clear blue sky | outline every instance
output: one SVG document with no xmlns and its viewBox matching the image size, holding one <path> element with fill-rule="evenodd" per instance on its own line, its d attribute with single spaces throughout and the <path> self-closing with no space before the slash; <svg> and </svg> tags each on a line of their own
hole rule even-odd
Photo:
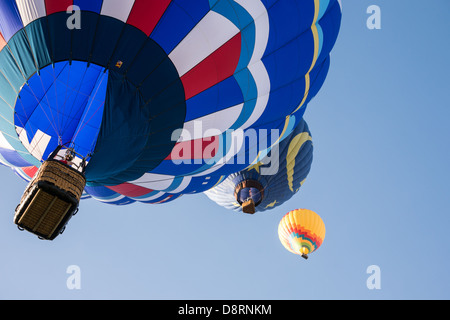
<svg viewBox="0 0 450 320">
<path fill-rule="evenodd" d="M 332 56 L 331 70 L 323 89 L 309 106 L 305 117 L 313 134 L 315 155 L 312 171 L 301 192 L 288 203 L 272 211 L 254 216 L 242 215 L 222 209 L 203 195 L 187 196 L 163 206 L 135 205 L 124 207 L 114 207 L 88 200 L 81 204 L 80 212 L 70 223 L 65 234 L 53 242 L 40 241 L 30 234 L 19 232 L 13 222 L 13 212 L 26 185 L 6 167 L 1 168 L 0 261 L 0 299 L 333 299 L 449 299 L 450 267 L 450 200 L 448 184 L 450 180 L 450 149 L 447 141 L 450 136 L 449 60 L 450 44 L 450 2 L 446 0 L 343 0 L 344 10 L 342 29 Z M 323 246 L 306 261 L 286 251 L 280 244 L 277 234 L 278 223 L 284 214 L 295 208 L 308 208 L 320 214 L 325 221 L 327 233 Z M 382 30 L 370 30 L 366 27 L 367 9 L 371 4 L 380 6 L 382 14 Z M 81 290 L 68 290 L 66 268 L 75 264 L 81 268 Z M 381 290 L 368 290 L 366 268 L 377 264 L 381 271 Z"/>
</svg>

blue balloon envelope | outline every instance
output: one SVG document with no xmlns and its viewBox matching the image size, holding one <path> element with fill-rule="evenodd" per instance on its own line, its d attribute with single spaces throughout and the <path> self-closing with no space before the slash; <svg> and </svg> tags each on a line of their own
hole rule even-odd
<svg viewBox="0 0 450 320">
<path fill-rule="evenodd" d="M 311 169 L 313 158 L 313 144 L 311 134 L 305 121 L 302 120 L 289 137 L 279 143 L 276 149 L 272 149 L 269 155 L 248 169 L 231 175 L 223 182 L 212 189 L 205 192 L 208 197 L 219 205 L 231 210 L 240 211 L 245 210 L 245 204 L 248 202 L 255 207 L 252 212 L 247 213 L 261 212 L 275 208 L 283 204 L 290 199 L 298 192 L 305 181 Z"/>
</svg>

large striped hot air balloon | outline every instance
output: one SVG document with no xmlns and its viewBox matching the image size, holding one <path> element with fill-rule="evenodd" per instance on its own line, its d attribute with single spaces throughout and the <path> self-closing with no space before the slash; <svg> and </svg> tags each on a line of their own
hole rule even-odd
<svg viewBox="0 0 450 320">
<path fill-rule="evenodd" d="M 71 165 L 84 168 L 78 189 L 84 191 L 81 198 L 87 198 L 92 191 L 94 198 L 111 204 L 146 203 L 159 203 L 173 199 L 184 193 L 203 192 L 231 174 L 246 169 L 253 159 L 243 163 L 228 161 L 241 154 L 260 148 L 257 141 L 264 139 L 277 142 L 285 139 L 302 118 L 308 104 L 323 86 L 330 64 L 330 53 L 338 36 L 341 19 L 341 5 L 339 0 L 12 0 L 0 0 L 0 163 L 11 168 L 20 176 L 29 182 L 56 150 L 74 155 Z M 232 132 L 256 132 L 258 137 L 255 141 L 235 140 Z M 272 145 L 257 151 L 264 154 Z"/>
<path fill-rule="evenodd" d="M 85 157 L 87 186 L 110 186 L 119 195 L 133 195 L 128 202 L 145 201 L 154 197 L 154 191 L 183 193 L 202 192 L 202 188 L 188 189 L 193 176 L 225 176 L 244 169 L 249 165 L 222 161 L 256 146 L 230 143 L 226 132 L 232 130 L 265 130 L 270 142 L 271 129 L 277 129 L 283 140 L 300 120 L 310 100 L 317 94 L 325 79 L 330 63 L 330 55 L 339 31 L 341 16 L 340 2 L 336 0 L 195 0 L 0 0 L 0 162 L 10 167 L 28 181 L 59 144 L 72 149 L 78 154 L 77 161 Z M 176 151 L 187 145 L 196 146 L 193 152 L 182 154 Z M 185 129 L 186 134 L 174 134 L 175 129 Z M 180 164 L 173 159 L 190 160 Z"/>
<path fill-rule="evenodd" d="M 299 210 L 294 210 L 285 215 L 280 222 L 278 229 L 279 238 L 282 244 L 287 250 L 304 258 L 307 259 L 309 254 L 310 254 L 317 250 L 322 244 L 324 240 L 326 231 L 324 222 L 318 214 L 310 210 L 304 209 L 297 209 Z"/>
</svg>

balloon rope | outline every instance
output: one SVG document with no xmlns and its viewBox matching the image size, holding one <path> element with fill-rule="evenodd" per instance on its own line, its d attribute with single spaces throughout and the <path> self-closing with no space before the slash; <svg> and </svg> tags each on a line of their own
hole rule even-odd
<svg viewBox="0 0 450 320">
<path fill-rule="evenodd" d="M 84 116 L 81 122 L 79 123 L 83 123 L 83 125 L 77 129 L 77 130 L 72 140 L 73 141 L 75 141 L 77 137 L 80 132 L 95 115 L 100 109 L 104 104 L 104 100 L 103 102 L 91 116 L 88 120 L 89 121 L 84 122 L 88 113 L 99 90 L 105 78 L 106 73 L 102 72 L 100 83 L 97 85 L 97 89 L 92 97 L 92 91 L 90 97 L 92 98 L 87 110 L 85 108 Z M 97 77 L 97 81 L 98 83 L 98 79 Z M 92 151 L 94 150 L 89 150 Z"/>
<path fill-rule="evenodd" d="M 72 111 L 79 95 L 79 92 L 81 87 L 83 83 L 87 72 L 87 68 L 86 68 L 82 76 L 77 84 L 73 89 L 71 88 L 72 91 L 76 92 L 75 99 L 74 99 L 71 107 L 69 113 L 70 115 Z M 69 69 L 67 83 L 65 84 L 66 86 L 66 93 L 63 108 L 61 111 L 58 107 L 58 114 L 63 115 L 64 115 L 66 109 L 66 105 L 69 98 L 68 99 L 67 94 L 69 87 L 69 81 L 71 69 L 71 65 L 69 65 Z M 62 137 L 66 133 L 67 127 L 68 126 L 62 126 L 66 128 L 61 129 L 60 136 Z M 55 82 L 57 81 L 55 78 Z"/>
</svg>

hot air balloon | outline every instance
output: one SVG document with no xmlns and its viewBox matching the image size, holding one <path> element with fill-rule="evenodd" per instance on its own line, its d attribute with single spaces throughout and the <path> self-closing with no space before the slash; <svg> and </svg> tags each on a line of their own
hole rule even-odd
<svg viewBox="0 0 450 320">
<path fill-rule="evenodd" d="M 231 175 L 223 182 L 216 187 L 205 192 L 207 196 L 218 204 L 228 209 L 252 214 L 256 212 L 260 212 L 277 207 L 287 201 L 298 192 L 309 174 L 313 159 L 313 149 L 312 138 L 306 122 L 302 120 L 288 137 L 279 143 L 276 154 L 273 150 L 271 156 L 265 158 L 260 161 L 246 170 Z"/>
<path fill-rule="evenodd" d="M 330 63 L 329 55 L 337 38 L 341 17 L 341 6 L 338 0 L 281 0 L 277 2 L 258 0 L 83 0 L 0 0 L 0 162 L 10 167 L 26 180 L 31 180 L 41 166 L 58 147 L 75 154 L 74 164 L 80 168 L 82 162 L 86 186 L 82 197 L 88 197 L 89 188 L 136 186 L 148 189 L 148 193 L 162 191 L 179 183 L 178 194 L 188 184 L 187 178 L 197 176 L 221 177 L 244 169 L 249 165 L 229 162 L 237 153 L 253 149 L 258 146 L 230 141 L 230 131 L 256 130 L 258 135 L 271 141 L 272 130 L 277 130 L 281 141 L 288 135 L 293 116 L 300 120 L 309 102 L 317 93 L 325 80 Z M 194 146 L 193 152 L 174 152 L 187 146 Z"/>
<path fill-rule="evenodd" d="M 324 240 L 326 231 L 324 223 L 320 216 L 316 213 L 310 210 L 304 209 L 297 210 L 294 210 L 285 215 L 280 222 L 278 229 L 279 238 L 284 247 L 289 251 L 293 253 L 301 256 L 306 259 L 308 259 L 308 255 L 317 250 L 322 244 Z"/>
</svg>

